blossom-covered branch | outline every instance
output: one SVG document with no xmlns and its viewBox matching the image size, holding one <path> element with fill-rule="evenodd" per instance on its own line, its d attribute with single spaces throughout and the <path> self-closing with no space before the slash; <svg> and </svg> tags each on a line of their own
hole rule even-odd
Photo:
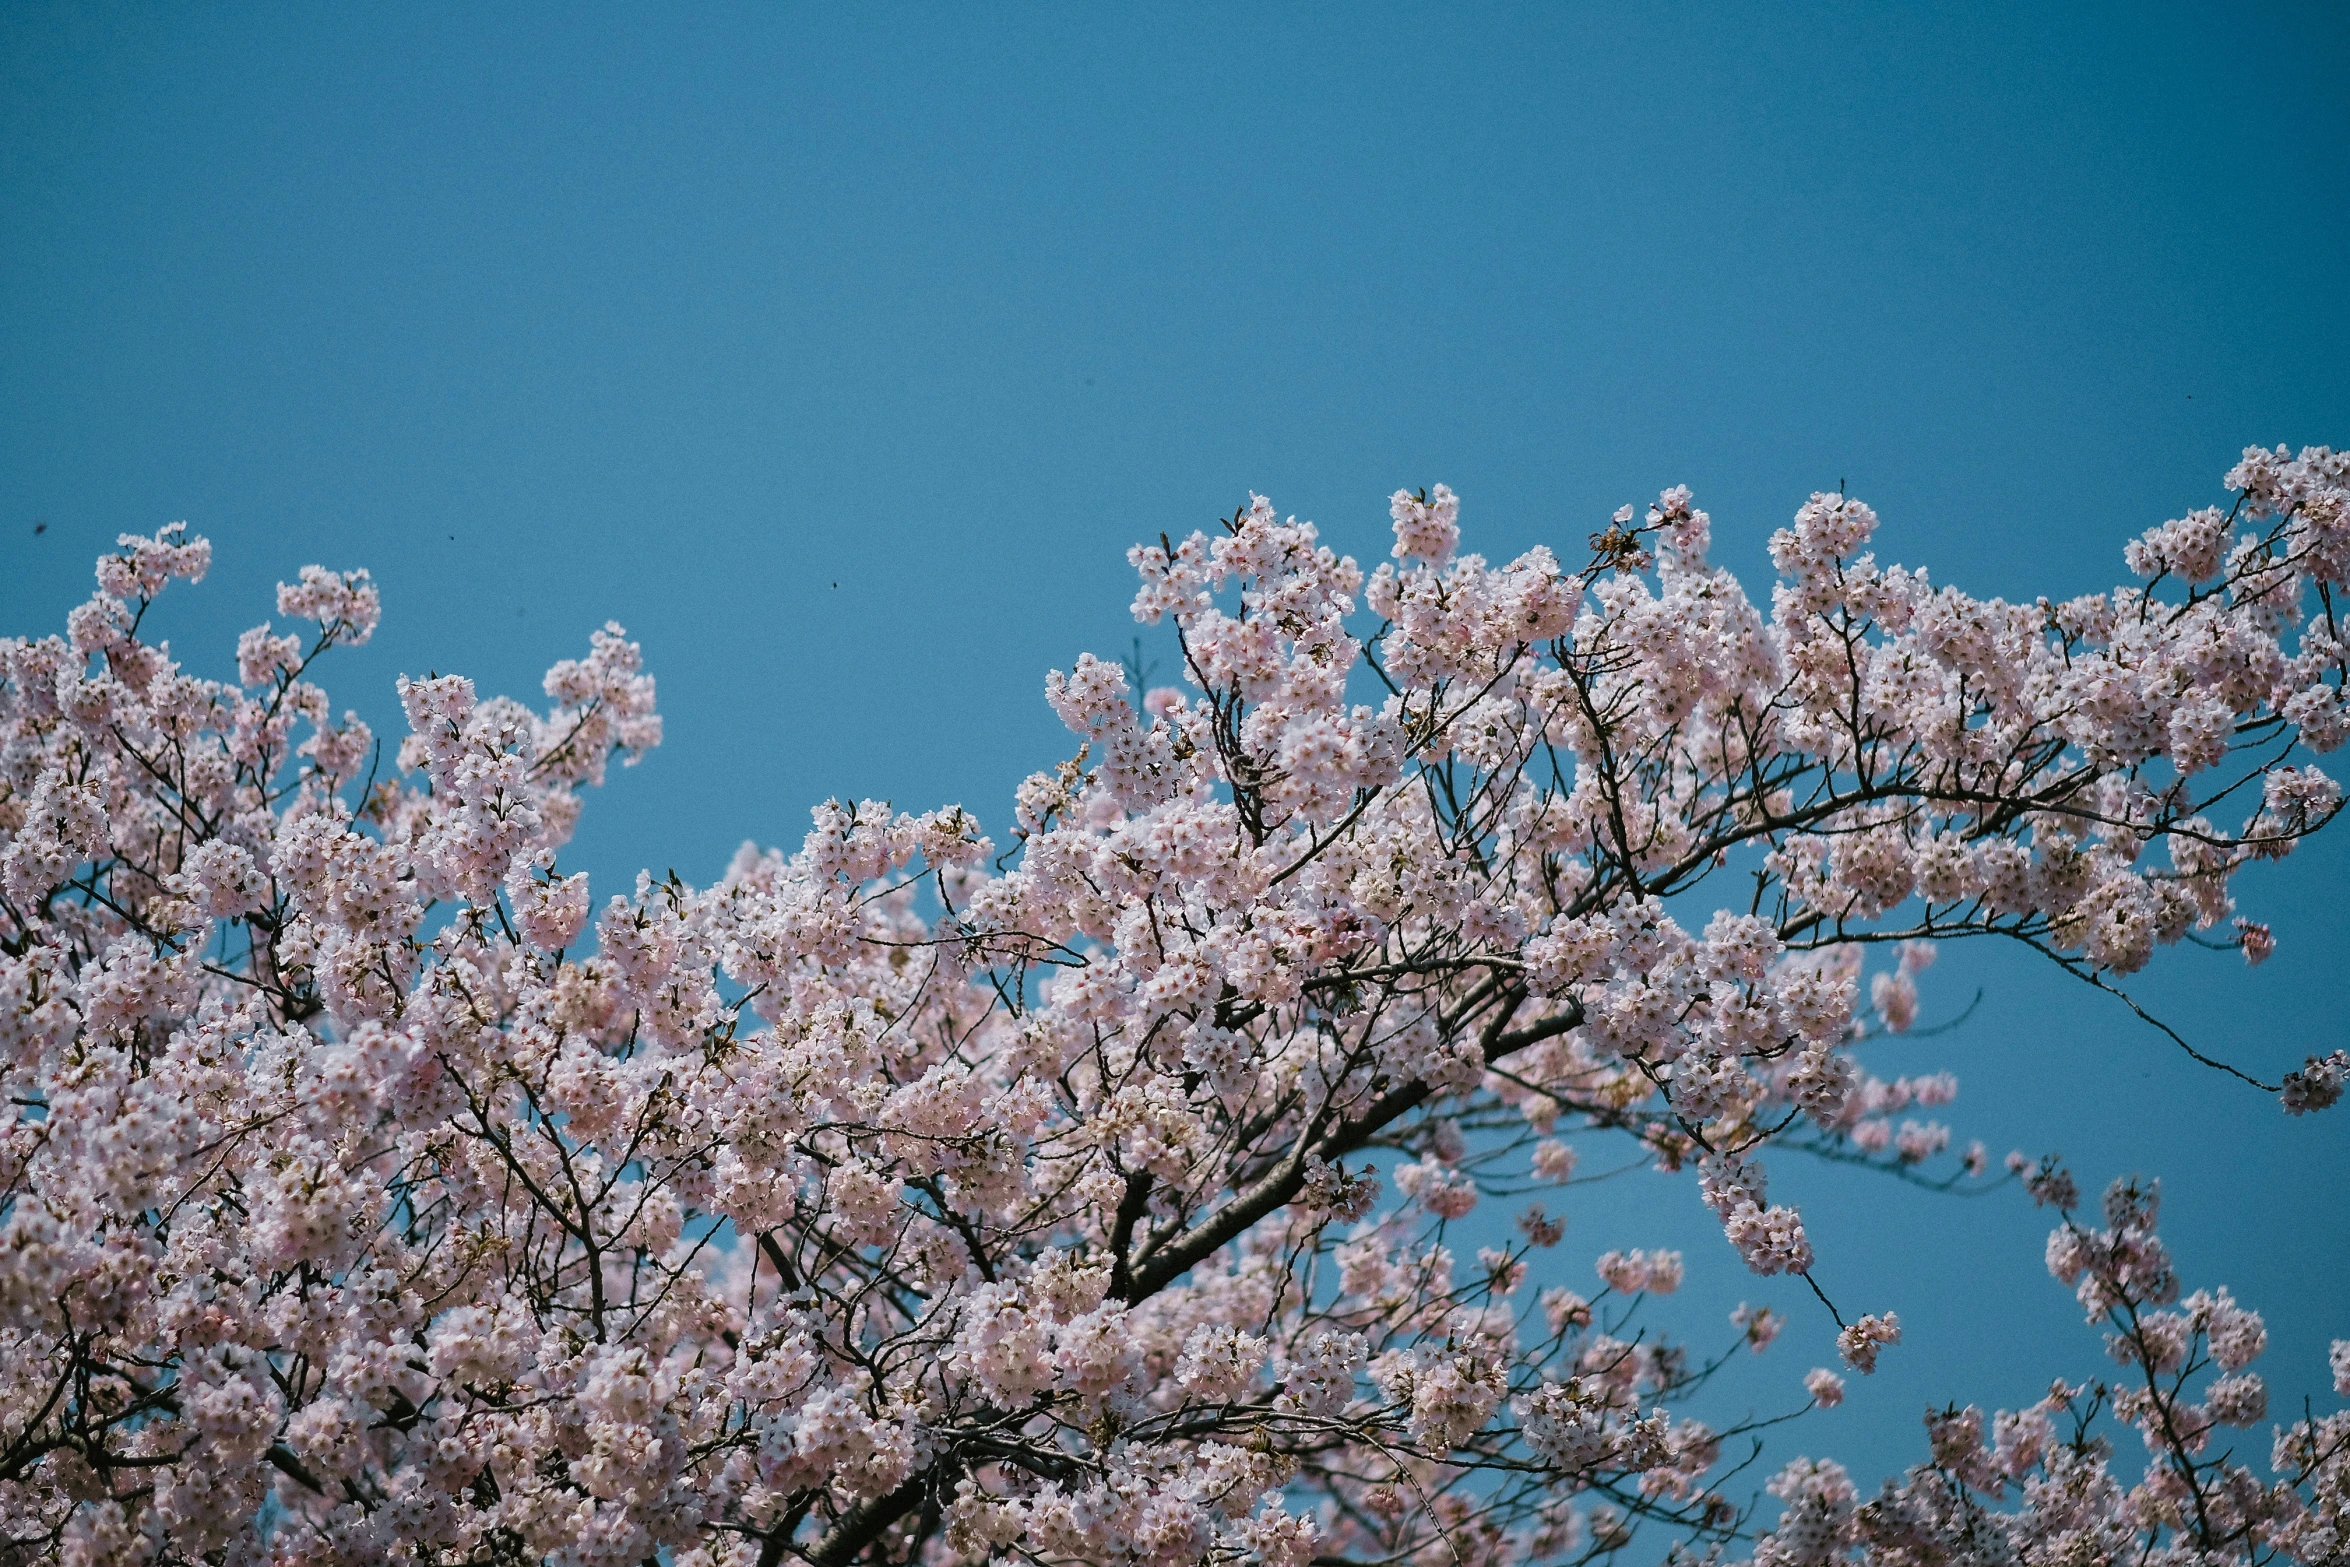
<svg viewBox="0 0 2350 1567">
<path fill-rule="evenodd" d="M 1458 501 L 1445 487 L 1394 496 L 1395 556 L 1368 576 L 1259 498 L 1207 534 L 1135 549 L 1138 620 L 1172 627 L 1186 681 L 1144 693 L 1090 655 L 1046 683 L 1077 754 L 1023 784 L 1002 846 L 967 813 L 827 802 L 796 853 L 747 848 L 712 886 L 646 878 L 601 908 L 558 860 L 587 788 L 660 741 L 652 681 L 617 626 L 547 675 L 543 713 L 445 675 L 400 683 L 408 731 L 389 764 L 355 714 L 335 723 L 313 665 L 373 632 L 380 605 L 367 575 L 309 568 L 238 647 L 235 682 L 195 678 L 138 633 L 154 596 L 210 559 L 182 530 L 124 539 L 62 637 L 0 642 L 0 1055 L 13 1111 L 0 1169 L 0 1550 L 86 1562 L 1117 1563 L 1591 1560 L 1653 1537 L 1727 1549 L 1759 1532 L 1738 1488 L 1767 1425 L 1842 1396 L 1838 1374 L 1815 1369 L 1778 1415 L 1713 1429 L 1683 1407 L 1728 1356 L 1768 1344 L 1778 1317 L 1751 1311 L 1706 1355 L 1651 1322 L 1684 1273 L 1676 1252 L 1606 1253 L 1589 1296 L 1533 1272 L 1562 1235 L 1579 1154 L 1602 1146 L 1689 1176 L 1746 1269 L 1801 1278 L 1861 1373 L 1901 1337 L 1893 1314 L 1846 1314 L 1797 1211 L 1767 1195 L 1770 1144 L 1944 1184 L 1986 1173 L 1979 1144 L 1942 1174 L 1952 1076 L 1871 1077 L 1853 1047 L 1912 1026 L 1936 942 L 2001 936 L 2106 989 L 2188 935 L 2264 958 L 2270 931 L 2235 915 L 2231 878 L 2331 821 L 2340 790 L 2307 758 L 2350 735 L 2336 597 L 2350 578 L 2350 460 L 2250 451 L 2229 510 L 2192 512 L 2129 547 L 2138 585 L 2060 604 L 1977 600 L 1866 553 L 1877 519 L 1854 499 L 1815 495 L 1771 544 L 1780 579 L 1767 612 L 1707 560 L 1709 521 L 1683 489 L 1619 514 L 1573 570 L 1542 548 L 1499 567 L 1459 550 Z M 2197 1503 L 2131 1527 L 2316 1561 L 2332 1427 L 2304 1422 L 2279 1501 L 2241 1505 L 2174 1381 L 2105 1400 L 2168 1433 L 2162 1495 Z M 1777 1483 L 1827 1554 L 1882 1545 L 1835 1476 L 1816 1466 Z M 2338 1100 L 2350 1060 L 2338 1051 L 2268 1083 L 2294 1113 Z M 2163 1333 L 2129 1317 L 2143 1365 L 2181 1377 Z M 1481 1200 L 1516 1205 L 1516 1230 L 1467 1219 Z M 1802 1560 L 1786 1522 L 1758 1548 Z"/>
</svg>

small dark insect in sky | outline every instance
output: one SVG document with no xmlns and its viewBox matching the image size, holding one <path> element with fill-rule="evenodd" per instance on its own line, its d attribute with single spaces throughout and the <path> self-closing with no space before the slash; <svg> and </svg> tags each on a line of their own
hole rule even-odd
<svg viewBox="0 0 2350 1567">
<path fill-rule="evenodd" d="M 33 531 L 37 535 L 45 533 L 47 525 L 45 521 L 37 521 Z"/>
</svg>

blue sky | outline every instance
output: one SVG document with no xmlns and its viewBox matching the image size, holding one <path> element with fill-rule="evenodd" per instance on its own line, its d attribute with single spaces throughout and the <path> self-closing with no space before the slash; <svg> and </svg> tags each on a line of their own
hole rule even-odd
<svg viewBox="0 0 2350 1567">
<path fill-rule="evenodd" d="M 1042 672 L 1128 647 L 1126 544 L 1203 525 L 1258 489 L 1360 558 L 1385 553 L 1385 493 L 1443 479 L 1487 554 L 1584 538 L 1617 505 L 1686 481 L 1716 518 L 1717 554 L 1764 591 L 1763 541 L 1810 491 L 1845 483 L 1884 515 L 1878 550 L 1982 593 L 2063 595 L 2111 584 L 2128 535 L 2209 500 L 2241 445 L 2350 442 L 2350 320 L 2341 303 L 2350 214 L 2350 23 L 2338 8 L 1483 8 L 1152 8 L 74 8 L 13 4 L 0 14 L 0 634 L 55 628 L 114 533 L 184 517 L 217 543 L 216 571 L 163 619 L 183 659 L 225 674 L 232 640 L 301 564 L 370 565 L 385 588 L 386 628 L 327 678 L 335 699 L 392 728 L 394 675 L 454 669 L 521 695 L 607 617 L 626 622 L 661 681 L 669 743 L 593 801 L 573 858 L 614 891 L 641 865 L 706 880 L 744 837 L 794 843 L 826 794 L 968 804 L 1001 831 L 1017 778 L 1066 754 Z M 2279 1395 L 2322 1389 L 2325 1339 L 2350 1332 L 2350 1119 L 2287 1120 L 2025 954 L 1951 951 L 1927 979 L 1927 1022 L 1990 992 L 1964 1028 L 1885 1063 L 1959 1073 L 1958 1136 L 2068 1153 L 2091 1188 L 2125 1169 L 2161 1174 L 2183 1272 L 2270 1311 Z M 2052 1374 L 2095 1375 L 2098 1345 L 2039 1264 L 2042 1224 L 2013 1194 L 1960 1203 L 1782 1162 L 1842 1301 L 1901 1312 L 1911 1336 L 1847 1405 L 1790 1438 L 1880 1474 L 1920 1457 L 1928 1401 L 2028 1402 Z M 2169 953 L 2140 993 L 2201 1046 L 2268 1074 L 2339 1044 L 2350 831 L 2241 884 L 2282 945 L 2257 975 L 2219 953 Z M 1776 1387 L 1828 1356 L 1826 1323 L 1788 1288 L 1743 1278 L 1687 1186 L 1631 1178 L 1591 1190 L 1558 1257 L 1571 1277 L 1604 1245 L 1682 1243 L 1693 1265 L 1684 1321 L 1705 1341 L 1742 1296 L 1790 1311 Z"/>
</svg>

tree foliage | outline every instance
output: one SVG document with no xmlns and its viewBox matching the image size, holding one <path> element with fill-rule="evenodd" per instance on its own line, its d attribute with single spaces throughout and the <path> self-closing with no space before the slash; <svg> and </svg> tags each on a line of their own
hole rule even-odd
<svg viewBox="0 0 2350 1567">
<path fill-rule="evenodd" d="M 2003 937 L 2108 990 L 2185 937 L 2265 957 L 2270 932 L 2235 914 L 2231 878 L 2331 820 L 2340 790 L 2307 759 L 2350 733 L 2336 597 L 2350 577 L 2350 458 L 2253 450 L 2229 477 L 2233 507 L 2192 512 L 2129 545 L 2136 585 L 2062 603 L 1983 601 L 1873 558 L 1868 507 L 1815 494 L 1771 543 L 1779 578 L 1766 609 L 1707 561 L 1708 519 L 1681 489 L 1616 517 L 1572 570 L 1543 548 L 1498 566 L 1459 550 L 1458 501 L 1446 488 L 1394 496 L 1395 558 L 1368 575 L 1259 498 L 1208 534 L 1136 548 L 1137 618 L 1173 627 L 1184 683 L 1144 693 L 1088 655 L 1045 692 L 1080 743 L 1022 786 L 1002 844 L 966 813 L 827 802 L 796 852 L 745 850 L 712 886 L 646 878 L 602 907 L 557 862 L 588 787 L 659 742 L 653 683 L 617 626 L 547 674 L 543 712 L 445 676 L 401 682 L 408 733 L 390 756 L 314 682 L 321 656 L 369 637 L 380 608 L 367 574 L 307 568 L 239 647 L 233 682 L 191 676 L 140 630 L 154 597 L 210 560 L 182 529 L 123 539 L 63 637 L 0 642 L 0 1058 L 12 1109 L 0 1155 L 0 1528 L 17 1558 L 96 1563 L 1331 1563 L 1569 1561 L 1676 1550 L 1776 1563 L 2343 1560 L 2350 1416 L 2304 1414 L 2260 1464 L 2226 1442 L 2266 1416 L 2260 1319 L 2221 1291 L 2180 1296 L 2148 1186 L 2117 1187 L 2096 1228 L 2055 1165 L 2017 1168 L 2059 1216 L 2049 1266 L 2109 1330 L 2125 1373 L 1992 1418 L 1956 1406 L 1929 1423 L 1931 1460 L 1867 1501 L 1835 1464 L 1793 1462 L 1754 1506 L 1761 1427 L 1842 1397 L 1840 1374 L 1816 1368 L 1773 1415 L 1714 1430 L 1682 1409 L 1718 1365 L 1647 1325 L 1685 1265 L 1669 1251 L 1602 1255 L 1583 1295 L 1550 1262 L 1578 1152 L 1613 1142 L 1690 1181 L 1726 1237 L 1717 1265 L 1804 1277 L 1859 1373 L 1900 1340 L 1898 1320 L 1831 1299 L 1798 1211 L 1769 1197 L 1763 1155 L 1775 1143 L 1941 1183 L 1987 1174 L 1928 1113 L 1956 1083 L 1868 1076 L 1851 1047 L 1912 1023 L 1936 942 Z M 2337 1100 L 2350 1060 L 2338 1052 L 2265 1086 L 2296 1114 Z M 1515 1206 L 1516 1231 L 1457 1256 L 1479 1201 Z M 2115 1420 L 2146 1437 L 2142 1473 L 2112 1456 Z M 1742 1315 L 1726 1357 L 1777 1332 L 1766 1312 Z"/>
</svg>

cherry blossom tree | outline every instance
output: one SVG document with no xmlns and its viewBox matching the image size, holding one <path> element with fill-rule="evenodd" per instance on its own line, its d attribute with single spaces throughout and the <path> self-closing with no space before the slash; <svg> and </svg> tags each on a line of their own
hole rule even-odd
<svg viewBox="0 0 2350 1567">
<path fill-rule="evenodd" d="M 1933 1119 L 1955 1080 L 1868 1076 L 1853 1045 L 1910 1026 L 1937 942 L 2000 937 L 2115 993 L 2159 948 L 2190 938 L 2265 957 L 2271 932 L 2236 913 L 2231 880 L 2334 818 L 2341 793 L 2308 759 L 2350 734 L 2337 596 L 2350 580 L 2350 457 L 2253 449 L 2227 479 L 2234 503 L 2154 527 L 2125 552 L 2137 584 L 2062 603 L 1981 600 L 1873 558 L 1868 507 L 1821 493 L 1775 536 L 1768 609 L 1707 561 L 1709 520 L 1680 488 L 1616 516 L 1573 569 L 1542 548 L 1499 566 L 1459 551 L 1458 500 L 1444 487 L 1394 496 L 1395 556 L 1368 575 L 1258 498 L 1209 533 L 1137 547 L 1135 615 L 1180 644 L 1184 684 L 1145 692 L 1090 655 L 1046 683 L 1075 755 L 1027 779 L 998 842 L 967 812 L 826 802 L 795 852 L 746 847 L 712 886 L 646 877 L 602 906 L 558 858 L 589 788 L 660 741 L 653 682 L 618 626 L 548 672 L 542 711 L 444 675 L 400 682 L 408 733 L 389 753 L 315 683 L 320 659 L 374 631 L 380 600 L 366 573 L 307 568 L 238 646 L 234 680 L 196 677 L 140 632 L 155 596 L 211 558 L 182 528 L 123 540 L 62 635 L 0 643 L 0 1059 L 11 1109 L 0 1157 L 0 1554 L 79 1563 L 1330 1563 L 1655 1560 L 1669 1552 L 1768 1562 L 2342 1561 L 2350 1546 L 2350 1415 L 2303 1412 L 2258 1455 L 2228 1445 L 2267 1417 L 2260 1318 L 2220 1289 L 2180 1297 L 2149 1184 L 2116 1187 L 2096 1224 L 2057 1165 L 2014 1161 L 2025 1188 L 2059 1215 L 2048 1264 L 2108 1331 L 2123 1373 L 1993 1417 L 1956 1406 L 1929 1422 L 1925 1463 L 1868 1500 L 1840 1467 L 1763 1451 L 1762 1429 L 1843 1397 L 1842 1371 L 1790 1375 L 1779 1411 L 1713 1429 L 1687 1403 L 1728 1356 L 1769 1343 L 1778 1315 L 1741 1311 L 1726 1344 L 1694 1349 L 1651 1328 L 1685 1258 L 1650 1250 L 1553 1265 L 1578 1153 L 1613 1140 L 1690 1181 L 1724 1233 L 1716 1266 L 1800 1277 L 1857 1375 L 1902 1339 L 1766 1187 L 1771 1145 L 1940 1184 L 2001 1178 Z M 2338 1100 L 2350 1062 L 2340 1051 L 2275 1081 L 2214 1061 L 2302 1114 Z"/>
</svg>

